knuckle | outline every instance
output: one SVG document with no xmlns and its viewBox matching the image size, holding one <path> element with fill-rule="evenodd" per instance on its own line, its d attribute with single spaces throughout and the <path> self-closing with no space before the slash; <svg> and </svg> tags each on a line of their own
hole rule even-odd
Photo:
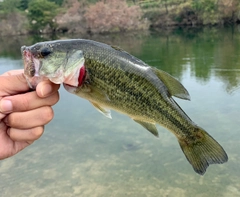
<svg viewBox="0 0 240 197">
<path fill-rule="evenodd" d="M 33 131 L 31 132 L 32 134 L 31 140 L 36 140 L 42 136 L 44 129 L 41 125 L 41 127 L 37 127 L 31 130 Z"/>
<path fill-rule="evenodd" d="M 59 100 L 59 93 L 58 92 L 54 94 L 47 98 L 47 102 L 49 106 L 50 105 L 51 106 L 56 104 Z"/>
<path fill-rule="evenodd" d="M 59 100 L 60 96 L 59 98 L 59 92 L 57 92 L 54 96 L 53 103 L 56 104 Z"/>
<path fill-rule="evenodd" d="M 14 112 L 10 114 L 4 119 L 7 126 L 12 127 L 19 127 L 19 128 L 23 126 L 23 122 L 24 122 L 22 118 L 22 115 L 18 112 Z"/>
<path fill-rule="evenodd" d="M 6 125 L 10 126 L 15 124 L 16 120 L 15 122 L 16 119 L 13 117 L 15 117 L 13 112 L 12 114 L 8 115 L 4 120 L 6 124 Z"/>
<path fill-rule="evenodd" d="M 44 108 L 43 118 L 44 122 L 48 123 L 49 122 L 53 119 L 54 115 L 53 109 L 51 107 L 47 106 Z"/>
<path fill-rule="evenodd" d="M 58 92 L 54 94 L 49 98 L 49 104 L 52 105 L 56 104 L 59 100 L 59 93 Z"/>
<path fill-rule="evenodd" d="M 12 74 L 16 75 L 16 76 L 20 82 L 21 82 L 27 85 L 26 79 L 23 73 L 23 70 L 18 70 L 16 71 Z"/>
<path fill-rule="evenodd" d="M 24 96 L 25 97 L 22 97 L 20 101 L 21 103 L 21 105 L 20 105 L 23 111 L 24 110 L 28 110 L 29 108 L 30 102 L 29 104 L 29 99 L 28 98 Z"/>
</svg>

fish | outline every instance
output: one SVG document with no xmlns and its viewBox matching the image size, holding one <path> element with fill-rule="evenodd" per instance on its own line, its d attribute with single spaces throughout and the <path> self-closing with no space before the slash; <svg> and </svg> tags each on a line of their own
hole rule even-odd
<svg viewBox="0 0 240 197">
<path fill-rule="evenodd" d="M 101 113 L 107 117 L 112 119 L 110 110 L 114 110 L 123 114 L 127 115 L 155 136 L 159 136 L 156 124 L 163 126 L 175 135 L 186 158 L 196 173 L 203 175 L 210 164 L 221 164 L 227 162 L 228 158 L 227 154 L 219 143 L 209 134 L 202 128 L 192 121 L 176 102 L 173 97 L 175 97 L 186 100 L 190 100 L 190 95 L 184 86 L 176 79 L 166 72 L 149 65 L 120 48 L 91 40 L 79 39 L 67 39 L 42 42 L 37 43 L 31 46 L 21 46 L 21 52 L 23 57 L 24 67 L 24 74 L 31 89 L 35 89 L 38 83 L 44 80 L 49 80 L 57 84 L 63 84 L 65 89 L 69 92 L 87 100 Z"/>
</svg>

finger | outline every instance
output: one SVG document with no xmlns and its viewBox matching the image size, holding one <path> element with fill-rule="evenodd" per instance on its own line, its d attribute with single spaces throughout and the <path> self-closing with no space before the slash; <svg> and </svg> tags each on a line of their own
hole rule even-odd
<svg viewBox="0 0 240 197">
<path fill-rule="evenodd" d="M 38 108 L 30 111 L 22 112 L 14 112 L 5 117 L 3 120 L 6 124 L 7 126 L 20 129 L 28 129 L 44 125 L 51 121 L 53 118 L 54 114 L 52 108 L 49 106 L 43 106 L 45 107 Z"/>
<path fill-rule="evenodd" d="M 49 80 L 45 80 L 41 82 L 37 85 L 37 93 L 39 97 L 46 97 L 52 94 L 58 90 L 60 86 L 59 84 L 55 84 L 49 81 Z M 18 75 L 20 76 L 20 80 L 24 82 L 24 84 L 27 84 L 26 78 L 25 77 L 23 73 L 25 71 L 22 69 L 18 69 L 20 70 L 12 70 L 7 72 L 0 76 L 10 76 Z M 2 84 L 5 84 L 3 80 Z M 27 85 L 27 90 L 29 89 Z M 17 76 L 15 76 L 16 79 Z"/>
<path fill-rule="evenodd" d="M 0 149 L 0 160 L 11 156 L 17 153 L 32 143 L 34 142 L 32 141 L 15 141 L 11 139 L 6 131 L 7 130 L 7 126 L 2 122 L 0 122 L 0 140 L 1 144 Z"/>
<path fill-rule="evenodd" d="M 23 69 L 20 69 L 16 70 L 11 70 L 6 72 L 1 75 L 2 76 L 7 76 L 16 75 L 24 73 L 24 70 Z"/>
<path fill-rule="evenodd" d="M 10 95 L 14 95 L 20 93 L 29 91 L 30 89 L 25 78 L 23 74 L 16 74 L 18 75 L 4 76 L 0 76 L 0 82 L 1 86 L 0 95 L 1 97 Z"/>
<path fill-rule="evenodd" d="M 20 94 L 12 96 L 8 96 L 1 99 L 0 102 L 0 112 L 7 114 L 7 113 L 16 112 L 21 112 L 30 110 L 38 108 L 44 106 L 51 106 L 57 103 L 59 99 L 59 94 L 60 93 L 56 92 L 48 97 L 44 98 L 39 98 L 35 90 L 34 92 L 29 92 L 24 94 Z"/>
<path fill-rule="evenodd" d="M 44 127 L 42 126 L 38 126 L 40 127 L 34 127 L 36 128 L 21 130 L 23 129 L 12 128 L 8 129 L 8 134 L 10 138 L 14 141 L 26 141 L 31 142 L 37 140 L 39 138 L 40 138 L 44 131 Z"/>
<path fill-rule="evenodd" d="M 60 86 L 59 84 L 55 84 L 49 81 L 49 80 L 45 80 L 41 82 L 37 85 L 36 90 L 38 96 L 44 98 L 49 96 L 53 94 L 58 91 L 58 90 Z"/>
<path fill-rule="evenodd" d="M 4 144 L 1 145 L 0 150 L 0 160 L 5 159 L 12 156 L 16 154 L 20 151 L 22 150 L 34 142 L 35 141 L 14 141 L 9 138 L 8 137 L 8 141 Z"/>
<path fill-rule="evenodd" d="M 6 114 L 0 112 L 0 123 L 1 121 L 5 116 L 6 118 Z"/>
</svg>

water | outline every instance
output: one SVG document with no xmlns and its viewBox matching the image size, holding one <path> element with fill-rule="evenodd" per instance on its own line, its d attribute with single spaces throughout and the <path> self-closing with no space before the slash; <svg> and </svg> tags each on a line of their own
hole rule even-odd
<svg viewBox="0 0 240 197">
<path fill-rule="evenodd" d="M 117 197 L 129 196 L 134 197 L 186 197 L 190 196 L 203 197 L 223 197 L 227 196 L 231 197 L 240 196 L 240 135 L 239 122 L 240 112 L 239 108 L 240 92 L 240 32 L 236 29 L 223 29 L 177 30 L 172 33 L 160 32 L 148 32 L 119 35 L 110 35 L 89 37 L 78 35 L 67 36 L 72 38 L 81 37 L 88 38 L 119 46 L 153 66 L 160 68 L 178 78 L 188 90 L 191 96 L 191 102 L 175 99 L 188 115 L 198 124 L 206 130 L 224 147 L 229 157 L 229 162 L 222 165 L 211 165 L 203 177 L 196 174 L 184 156 L 175 137 L 167 130 L 159 126 L 159 140 L 126 116 L 112 112 L 112 120 L 106 118 L 96 111 L 89 102 L 68 93 L 61 87 L 60 91 L 61 99 L 54 107 L 55 117 L 53 121 L 46 126 L 45 132 L 41 139 L 15 156 L 0 162 L 0 189 L 2 197 L 15 196 L 29 196 L 33 197 L 50 196 L 61 196 L 102 197 L 106 196 Z M 9 40 L 5 38 L 0 38 L 0 73 L 13 69 L 23 68 L 19 49 L 21 45 L 28 44 L 49 38 L 14 37 Z"/>
</svg>

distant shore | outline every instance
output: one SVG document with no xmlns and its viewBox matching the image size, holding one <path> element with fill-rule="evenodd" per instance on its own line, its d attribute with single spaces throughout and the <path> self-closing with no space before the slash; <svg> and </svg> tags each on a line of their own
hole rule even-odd
<svg viewBox="0 0 240 197">
<path fill-rule="evenodd" d="M 182 2 L 178 1 L 172 1 L 132 0 L 119 0 L 91 1 L 85 0 L 81 2 L 77 0 L 34 0 L 28 3 L 23 4 L 21 0 L 7 0 L 0 2 L 0 36 L 13 35 L 38 34 L 57 33 L 55 32 L 66 33 L 80 33 L 84 34 L 88 33 L 93 34 L 119 32 L 124 32 L 136 30 L 146 30 L 152 28 L 196 27 L 209 26 L 219 26 L 240 24 L 240 2 L 237 0 L 233 0 L 230 2 L 219 0 L 216 3 L 214 0 L 194 1 L 186 0 Z"/>
</svg>

